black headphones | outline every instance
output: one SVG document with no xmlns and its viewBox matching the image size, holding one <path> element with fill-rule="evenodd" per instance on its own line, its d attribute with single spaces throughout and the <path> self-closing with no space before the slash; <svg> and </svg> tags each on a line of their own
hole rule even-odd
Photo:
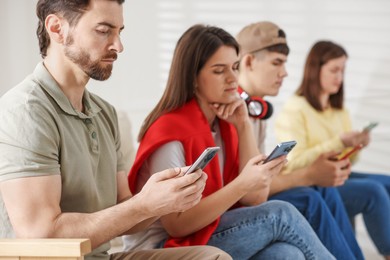
<svg viewBox="0 0 390 260">
<path fill-rule="evenodd" d="M 260 97 L 252 96 L 252 97 L 247 94 L 241 87 L 237 88 L 241 98 L 244 99 L 247 105 L 249 115 L 252 117 L 265 120 L 271 117 L 273 112 L 273 107 L 271 103 L 265 100 Z"/>
</svg>

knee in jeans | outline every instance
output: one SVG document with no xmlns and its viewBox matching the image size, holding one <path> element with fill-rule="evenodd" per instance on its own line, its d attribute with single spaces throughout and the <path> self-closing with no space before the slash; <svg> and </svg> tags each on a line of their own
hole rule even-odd
<svg viewBox="0 0 390 260">
<path fill-rule="evenodd" d="M 306 201 L 308 205 L 319 205 L 326 204 L 323 197 L 322 197 L 320 193 L 314 190 L 310 190 L 312 191 L 307 191 L 303 194 L 301 195 L 303 200 L 305 200 Z"/>
<path fill-rule="evenodd" d="M 385 188 L 382 184 L 373 182 L 367 182 L 367 183 L 365 186 L 365 190 L 361 192 L 363 192 L 368 195 L 371 199 L 372 203 L 378 202 L 382 202 L 383 198 L 387 197 L 388 195 L 388 194 Z"/>
<path fill-rule="evenodd" d="M 284 212 L 293 213 L 291 214 L 299 213 L 295 207 L 291 203 L 283 201 L 276 200 L 272 200 L 272 201 L 267 202 L 271 208 L 272 208 L 279 211 Z"/>
<path fill-rule="evenodd" d="M 371 198 L 376 201 L 380 201 L 384 199 L 382 198 L 388 197 L 388 194 L 384 186 L 378 183 L 374 183 L 376 184 L 371 184 L 370 187 L 369 193 Z"/>
<path fill-rule="evenodd" d="M 306 259 L 305 256 L 301 250 L 294 246 L 287 243 L 281 242 L 276 242 L 268 246 L 259 253 L 257 258 L 255 259 L 265 259 L 282 260 L 287 259 L 302 260 Z"/>
</svg>

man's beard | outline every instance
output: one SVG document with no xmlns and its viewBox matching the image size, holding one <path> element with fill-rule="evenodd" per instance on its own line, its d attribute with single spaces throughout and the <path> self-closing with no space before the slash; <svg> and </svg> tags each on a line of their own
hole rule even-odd
<svg viewBox="0 0 390 260">
<path fill-rule="evenodd" d="M 77 49 L 71 48 L 74 41 L 72 35 L 69 35 L 65 43 L 65 54 L 69 59 L 80 67 L 90 78 L 101 81 L 106 80 L 111 76 L 113 66 L 114 65 L 110 64 L 103 66 L 99 64 L 100 60 L 95 61 L 91 60 L 90 56 L 85 50 L 81 49 Z M 110 54 L 112 55 L 108 55 L 102 58 L 107 59 L 112 58 L 117 59 L 117 54 L 115 53 Z"/>
</svg>

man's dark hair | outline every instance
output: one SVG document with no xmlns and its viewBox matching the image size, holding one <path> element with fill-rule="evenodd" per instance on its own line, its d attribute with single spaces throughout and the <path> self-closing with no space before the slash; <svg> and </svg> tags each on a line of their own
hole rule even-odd
<svg viewBox="0 0 390 260">
<path fill-rule="evenodd" d="M 45 20 L 48 15 L 53 14 L 60 14 L 69 22 L 70 26 L 76 25 L 79 20 L 84 13 L 87 9 L 89 5 L 91 0 L 39 0 L 36 7 L 36 13 L 39 20 L 37 30 L 37 35 L 39 42 L 40 53 L 43 59 L 47 54 L 47 50 L 50 43 L 50 38 L 46 30 L 45 25 Z M 126 0 L 109 0 L 111 1 L 115 1 L 121 4 Z"/>
</svg>

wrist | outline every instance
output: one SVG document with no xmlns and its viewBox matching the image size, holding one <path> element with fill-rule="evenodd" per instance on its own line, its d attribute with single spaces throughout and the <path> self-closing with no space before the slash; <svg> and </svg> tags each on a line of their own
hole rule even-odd
<svg viewBox="0 0 390 260">
<path fill-rule="evenodd" d="M 244 134 L 248 131 L 252 131 L 252 125 L 249 119 L 248 117 L 248 119 L 236 125 L 235 126 L 236 129 L 238 134 Z"/>
<path fill-rule="evenodd" d="M 343 134 L 341 134 L 338 139 L 339 146 L 344 147 L 348 147 L 349 141 L 345 135 Z"/>
<path fill-rule="evenodd" d="M 235 194 L 237 194 L 239 199 L 240 199 L 246 195 L 249 191 L 249 187 L 241 180 L 241 175 L 238 175 L 233 181 L 228 184 L 229 186 L 229 184 L 233 186 L 232 188 Z"/>
<path fill-rule="evenodd" d="M 140 218 L 145 219 L 147 219 L 153 217 L 157 217 L 154 210 L 147 206 L 149 204 L 145 203 L 145 199 L 139 193 L 135 195 L 130 199 L 125 202 L 128 202 L 131 206 L 128 208 L 131 215 L 133 215 L 137 214 Z"/>
<path fill-rule="evenodd" d="M 312 178 L 314 169 L 312 165 L 309 166 L 302 169 L 303 173 L 303 177 L 302 179 L 304 183 L 302 184 L 305 186 L 312 186 L 316 184 L 314 179 Z"/>
</svg>

